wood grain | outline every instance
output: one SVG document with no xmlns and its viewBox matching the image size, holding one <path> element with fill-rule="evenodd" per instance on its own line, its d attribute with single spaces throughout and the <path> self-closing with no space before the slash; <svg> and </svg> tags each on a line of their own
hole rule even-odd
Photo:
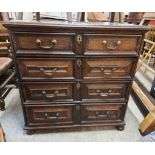
<svg viewBox="0 0 155 155">
<path fill-rule="evenodd" d="M 21 22 L 7 22 L 3 25 L 10 30 L 12 47 L 17 71 L 17 82 L 20 89 L 25 125 L 24 129 L 27 130 L 28 134 L 38 130 L 51 129 L 74 128 L 86 126 L 110 126 L 117 127 L 118 130 L 123 130 L 125 125 L 124 120 L 128 100 L 135 71 L 141 45 L 144 34 L 147 30 L 147 28 L 143 26 L 125 25 L 112 23 L 108 24 L 102 23 L 54 22 L 38 22 L 40 21 L 30 22 L 23 21 Z"/>
</svg>

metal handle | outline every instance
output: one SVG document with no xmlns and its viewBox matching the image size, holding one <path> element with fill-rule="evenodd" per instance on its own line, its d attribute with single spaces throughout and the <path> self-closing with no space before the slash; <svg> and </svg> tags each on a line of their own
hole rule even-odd
<svg viewBox="0 0 155 155">
<path fill-rule="evenodd" d="M 47 70 L 43 68 L 40 68 L 40 71 L 44 73 L 42 74 L 49 75 L 53 75 L 57 70 L 57 68 L 55 68 L 51 70 Z"/>
<path fill-rule="evenodd" d="M 42 40 L 38 39 L 36 39 L 36 44 L 41 48 L 46 49 L 50 49 L 54 47 L 57 43 L 57 40 L 56 39 L 50 40 L 49 41 L 49 45 L 47 46 L 42 45 Z"/>
<path fill-rule="evenodd" d="M 48 95 L 46 91 L 42 91 L 43 96 L 49 98 L 51 98 L 56 97 L 59 92 L 58 90 L 55 90 L 53 94 L 49 95 L 49 93 Z"/>
<path fill-rule="evenodd" d="M 58 111 L 55 116 L 49 116 L 49 114 L 47 113 L 44 114 L 46 120 L 47 119 L 58 119 L 60 115 L 60 113 Z"/>
<path fill-rule="evenodd" d="M 108 116 L 103 114 L 102 113 L 101 115 L 99 111 L 96 111 L 96 117 L 99 118 L 104 118 Z"/>
<path fill-rule="evenodd" d="M 113 90 L 108 90 L 108 92 L 106 93 L 102 93 L 101 90 L 97 89 L 99 90 L 96 90 L 97 94 L 101 96 L 102 97 L 104 97 L 109 96 L 112 91 Z"/>
<path fill-rule="evenodd" d="M 102 42 L 104 46 L 106 46 L 107 49 L 113 50 L 119 47 L 122 43 L 120 40 L 113 42 L 107 42 L 106 40 L 102 40 L 104 41 Z"/>
<path fill-rule="evenodd" d="M 101 66 L 100 69 L 104 74 L 111 74 L 113 70 L 114 72 L 116 69 L 116 67 L 110 69 L 106 69 L 106 68 Z"/>
</svg>

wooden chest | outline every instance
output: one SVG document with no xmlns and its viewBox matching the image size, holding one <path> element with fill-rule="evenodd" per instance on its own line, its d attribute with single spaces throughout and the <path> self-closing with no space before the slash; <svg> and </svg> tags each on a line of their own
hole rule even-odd
<svg viewBox="0 0 155 155">
<path fill-rule="evenodd" d="M 84 127 L 89 126 L 114 126 L 121 130 L 124 129 L 124 118 L 133 78 L 134 76 L 140 49 L 144 34 L 147 30 L 146 28 L 141 26 L 121 25 L 98 23 L 70 23 L 60 22 L 56 23 L 26 22 L 21 22 L 9 22 L 4 24 L 10 31 L 14 56 L 17 72 L 17 82 L 19 87 L 25 121 L 25 128 L 29 134 L 37 130 Z"/>
</svg>

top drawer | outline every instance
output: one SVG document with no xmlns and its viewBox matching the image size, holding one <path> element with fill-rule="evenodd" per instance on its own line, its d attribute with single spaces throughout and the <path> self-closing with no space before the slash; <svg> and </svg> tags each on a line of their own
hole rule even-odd
<svg viewBox="0 0 155 155">
<path fill-rule="evenodd" d="M 15 34 L 16 46 L 17 54 L 25 53 L 30 54 L 35 54 L 37 50 L 37 54 L 74 54 L 74 40 L 75 34 L 73 33 L 43 33 L 45 34 L 39 33 L 30 33 L 32 34 L 26 33 L 19 33 Z"/>
<path fill-rule="evenodd" d="M 126 53 L 130 51 L 131 54 L 132 54 L 131 52 L 136 53 L 134 52 L 139 50 L 139 44 L 141 37 L 140 35 L 116 35 L 108 34 L 110 35 L 94 34 L 85 34 L 84 39 L 85 37 L 85 41 L 84 54 L 87 55 L 101 55 L 106 53 L 109 54 L 113 54 L 117 52 L 118 53 Z"/>
</svg>

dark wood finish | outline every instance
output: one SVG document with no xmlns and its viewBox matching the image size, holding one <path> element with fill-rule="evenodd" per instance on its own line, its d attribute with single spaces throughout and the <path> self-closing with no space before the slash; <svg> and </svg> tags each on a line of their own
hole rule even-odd
<svg viewBox="0 0 155 155">
<path fill-rule="evenodd" d="M 31 118 L 27 120 L 28 125 L 36 125 L 40 124 L 47 125 L 58 125 L 73 124 L 74 119 L 73 117 L 74 109 L 74 105 L 64 106 L 44 106 L 39 105 L 37 106 L 26 106 L 25 108 L 27 117 L 29 117 Z"/>
<path fill-rule="evenodd" d="M 22 101 L 23 112 L 25 121 L 25 129 L 29 135 L 36 131 L 46 129 L 50 130 L 66 128 L 73 128 L 90 126 L 114 126 L 121 131 L 125 127 L 124 118 L 131 88 L 131 84 L 134 76 L 140 48 L 144 34 L 148 30 L 142 26 L 125 25 L 113 24 L 105 25 L 102 23 L 85 23 L 59 22 L 43 23 L 35 21 L 31 23 L 27 22 L 11 22 L 3 24 L 10 30 L 12 41 L 13 51 L 16 64 L 17 74 L 17 83 L 19 87 Z"/>
<path fill-rule="evenodd" d="M 73 101 L 74 96 L 73 92 L 74 88 L 74 83 L 60 82 L 40 83 L 40 82 L 38 83 L 23 83 L 22 86 L 24 97 L 25 101 L 32 100 L 38 100 L 58 101 L 63 101 L 68 100 Z"/>
<path fill-rule="evenodd" d="M 75 47 L 74 42 L 75 34 L 73 33 L 38 33 L 17 33 L 16 37 L 14 39 L 16 43 L 16 45 L 19 45 L 16 47 L 17 51 L 18 49 L 17 54 L 44 54 L 42 55 L 47 54 L 75 54 L 74 45 Z"/>
<path fill-rule="evenodd" d="M 104 104 L 106 105 L 101 104 L 103 105 L 97 104 L 92 104 L 82 105 L 81 108 L 81 123 L 99 123 L 111 121 L 111 122 L 114 121 L 121 121 L 123 117 L 122 116 L 122 105 L 117 103 L 115 106 L 115 104 L 109 105 Z"/>
<path fill-rule="evenodd" d="M 65 34 L 61 33 L 59 34 L 38 34 L 34 35 L 32 34 L 20 35 L 16 38 L 18 43 L 19 49 L 34 50 L 38 49 L 38 50 L 42 49 L 43 50 L 61 50 L 63 51 L 68 50 L 72 50 L 73 46 L 73 40 L 74 34 Z"/>
<path fill-rule="evenodd" d="M 19 59 L 17 60 L 19 65 L 19 73 L 21 78 L 24 79 L 32 78 L 37 79 L 45 78 L 52 79 L 56 78 L 61 79 L 65 78 L 72 79 L 74 78 L 73 68 L 74 66 L 74 60 L 76 59 L 61 59 L 63 58 L 55 59 L 37 59 L 32 58 L 28 59 Z"/>
<path fill-rule="evenodd" d="M 94 99 L 99 100 L 103 100 L 101 101 L 108 100 L 110 101 L 115 100 L 113 101 L 127 100 L 128 94 L 128 93 L 130 86 L 129 87 L 130 82 L 122 82 L 124 81 L 116 82 L 107 82 L 103 81 L 105 82 L 83 82 L 82 87 L 82 99 L 84 100 L 88 99 L 90 100 Z"/>
<path fill-rule="evenodd" d="M 108 51 L 109 53 L 112 52 L 112 53 L 117 52 L 122 52 L 124 53 L 128 51 L 133 52 L 138 50 L 140 48 L 136 45 L 138 44 L 140 39 L 141 39 L 141 36 L 127 35 L 119 35 L 113 34 L 109 35 L 99 34 L 85 34 L 85 45 L 84 54 L 95 55 L 99 55 L 103 54 Z"/>
<path fill-rule="evenodd" d="M 116 60 L 116 58 L 96 58 L 86 59 L 84 60 L 84 64 L 83 69 L 84 67 L 83 75 L 85 79 L 95 78 L 99 79 L 108 78 L 124 78 L 131 79 L 133 76 L 134 67 L 137 62 L 137 58 L 119 58 L 119 56 Z"/>
</svg>

